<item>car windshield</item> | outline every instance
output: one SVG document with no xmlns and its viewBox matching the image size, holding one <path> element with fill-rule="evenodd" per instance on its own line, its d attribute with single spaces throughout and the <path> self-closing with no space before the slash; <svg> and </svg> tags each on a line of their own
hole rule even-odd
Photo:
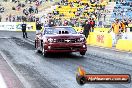
<svg viewBox="0 0 132 88">
<path fill-rule="evenodd" d="M 50 28 L 45 28 L 44 33 L 45 34 L 77 34 L 77 32 L 71 27 L 48 27 Z"/>
</svg>

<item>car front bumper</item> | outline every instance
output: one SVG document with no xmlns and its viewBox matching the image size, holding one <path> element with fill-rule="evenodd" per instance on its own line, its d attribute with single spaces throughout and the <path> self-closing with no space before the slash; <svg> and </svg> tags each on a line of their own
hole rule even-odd
<svg viewBox="0 0 132 88">
<path fill-rule="evenodd" d="M 49 44 L 44 44 L 44 51 L 47 52 L 86 52 L 87 50 L 87 45 L 84 43 L 47 43 Z"/>
</svg>

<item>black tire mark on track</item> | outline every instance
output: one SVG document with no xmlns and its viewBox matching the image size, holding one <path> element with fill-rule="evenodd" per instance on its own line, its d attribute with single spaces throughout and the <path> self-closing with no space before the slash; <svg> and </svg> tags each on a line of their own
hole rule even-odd
<svg viewBox="0 0 132 88">
<path fill-rule="evenodd" d="M 14 42 L 19 46 L 25 49 L 30 50 L 35 50 L 35 49 L 34 45 L 30 44 L 31 43 L 26 42 L 26 39 L 25 41 L 20 38 L 14 37 L 13 37 L 10 39 Z"/>
</svg>

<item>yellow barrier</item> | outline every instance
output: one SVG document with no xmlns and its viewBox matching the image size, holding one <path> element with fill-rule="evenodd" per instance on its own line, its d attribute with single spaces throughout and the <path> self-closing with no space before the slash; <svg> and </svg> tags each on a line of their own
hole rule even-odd
<svg viewBox="0 0 132 88">
<path fill-rule="evenodd" d="M 90 33 L 86 41 L 87 41 L 87 44 L 95 45 L 96 41 L 96 39 L 94 35 L 94 32 L 90 32 Z"/>
<path fill-rule="evenodd" d="M 132 45 L 131 47 L 132 43 L 132 40 L 125 39 L 122 39 L 118 40 L 118 41 L 116 45 L 116 49 L 121 50 L 128 51 L 132 51 Z M 129 46 L 128 47 L 128 45 L 129 45 Z"/>
<path fill-rule="evenodd" d="M 112 47 L 112 36 L 110 34 L 103 32 L 93 32 L 91 33 L 90 33 L 88 38 L 87 39 L 87 44 L 99 46 L 112 48 L 110 47 Z"/>
</svg>

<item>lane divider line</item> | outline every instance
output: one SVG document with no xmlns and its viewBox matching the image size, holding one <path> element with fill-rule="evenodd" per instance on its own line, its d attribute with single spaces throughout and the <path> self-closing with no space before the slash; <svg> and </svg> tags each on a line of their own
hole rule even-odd
<svg viewBox="0 0 132 88">
<path fill-rule="evenodd" d="M 5 61 L 6 61 L 9 66 L 18 78 L 22 84 L 23 84 L 24 88 L 32 88 L 30 84 L 29 84 L 27 80 L 26 82 L 26 80 L 22 75 L 16 68 L 10 61 L 5 54 L 1 51 L 0 52 L 0 53 Z"/>
<path fill-rule="evenodd" d="M 8 88 L 3 77 L 1 73 L 0 74 L 0 88 Z"/>
<path fill-rule="evenodd" d="M 0 37 L 0 39 L 10 39 L 12 37 Z"/>
</svg>

